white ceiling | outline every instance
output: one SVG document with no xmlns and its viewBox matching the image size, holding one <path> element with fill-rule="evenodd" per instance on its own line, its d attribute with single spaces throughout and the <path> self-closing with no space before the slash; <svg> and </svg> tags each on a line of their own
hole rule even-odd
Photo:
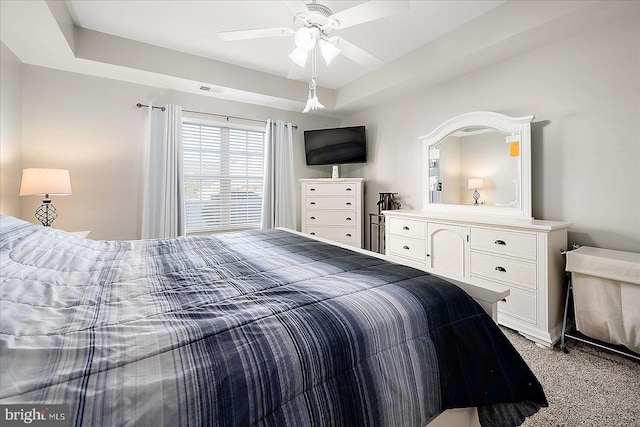
<svg viewBox="0 0 640 427">
<path fill-rule="evenodd" d="M 288 55 L 294 45 L 292 37 L 223 42 L 215 35 L 219 31 L 292 26 L 292 12 L 279 0 L 240 1 L 98 0 L 28 0 L 14 1 L 0 0 L 0 38 L 23 63 L 104 77 L 220 98 L 297 111 L 301 111 L 306 100 L 310 70 L 299 81 L 287 78 L 291 65 Z M 336 115 L 352 112 L 405 93 L 444 81 L 605 23 L 640 11 L 637 1 L 472 0 L 408 1 L 409 9 L 393 16 L 340 30 L 339 35 L 382 59 L 384 64 L 367 69 L 342 56 L 328 67 L 318 60 L 319 89 L 318 96 L 326 108 L 314 114 Z M 364 3 L 360 1 L 320 0 L 335 12 Z M 208 93 L 199 89 L 202 85 L 212 87 Z"/>
<path fill-rule="evenodd" d="M 293 15 L 283 1 L 148 1 L 144 0 L 122 1 L 105 1 L 67 0 L 66 4 L 76 26 L 217 60 L 286 78 L 292 65 L 287 55 L 295 48 L 293 36 L 228 42 L 221 41 L 215 34 L 220 31 L 283 27 L 293 28 Z M 506 0 L 471 0 L 445 1 L 432 0 L 428 1 L 410 1 L 408 9 L 396 15 L 340 30 L 339 35 L 388 63 L 500 5 Z M 318 60 L 320 86 L 336 89 L 371 71 L 342 56 L 328 67 Z M 335 13 L 365 2 L 353 1 L 320 0 Z M 302 81 L 310 80 L 310 65 L 308 62 Z M 397 3 L 397 0 L 378 3 Z"/>
</svg>

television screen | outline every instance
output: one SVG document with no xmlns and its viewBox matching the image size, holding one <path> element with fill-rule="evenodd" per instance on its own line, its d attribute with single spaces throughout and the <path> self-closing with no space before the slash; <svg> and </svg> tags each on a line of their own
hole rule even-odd
<svg viewBox="0 0 640 427">
<path fill-rule="evenodd" d="M 317 165 L 358 163 L 362 163 L 366 162 L 366 133 L 365 126 L 355 126 L 351 127 L 347 127 L 327 129 L 311 130 L 304 131 L 304 135 L 306 159 L 306 165 Z"/>
</svg>

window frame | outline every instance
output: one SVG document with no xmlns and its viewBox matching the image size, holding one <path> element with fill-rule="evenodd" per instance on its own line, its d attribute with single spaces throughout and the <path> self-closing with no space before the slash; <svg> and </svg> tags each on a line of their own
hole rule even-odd
<svg viewBox="0 0 640 427">
<path fill-rule="evenodd" d="M 227 177 L 227 200 L 231 200 L 231 183 L 234 179 L 229 170 L 231 164 L 229 146 L 231 139 L 228 134 L 233 130 L 262 133 L 262 149 L 260 175 L 260 199 L 259 203 L 260 209 L 264 192 L 262 179 L 264 170 L 264 161 L 266 138 L 266 130 L 264 126 L 248 125 L 219 120 L 204 119 L 187 116 L 183 116 L 182 125 L 184 129 L 185 124 L 215 128 L 220 129 L 220 138 L 223 145 L 220 149 L 220 168 L 222 173 L 226 163 L 226 175 L 220 174 L 218 183 L 220 190 L 226 185 L 222 182 Z M 185 201 L 185 223 L 187 235 L 200 235 L 231 231 L 237 231 L 260 228 L 260 221 L 234 225 L 233 216 L 229 213 L 233 206 L 230 202 L 227 206 L 221 205 L 223 209 L 227 210 L 227 214 L 221 215 L 222 222 L 216 226 L 188 228 L 189 206 L 190 202 L 187 198 L 187 192 L 186 187 L 190 179 L 202 179 L 205 175 L 193 175 L 187 174 L 185 160 L 183 160 Z M 240 178 L 245 178 L 250 182 L 251 175 L 246 175 Z M 225 197 L 222 191 L 218 191 L 221 197 Z M 197 189 L 202 193 L 202 185 Z M 200 222 L 206 222 L 206 218 L 202 218 Z M 248 202 L 245 206 L 252 207 Z M 185 147 L 183 138 L 183 152 Z M 202 201 L 196 204 L 203 205 Z M 257 174 L 252 177 L 257 179 Z M 247 194 L 251 193 L 247 189 Z"/>
</svg>

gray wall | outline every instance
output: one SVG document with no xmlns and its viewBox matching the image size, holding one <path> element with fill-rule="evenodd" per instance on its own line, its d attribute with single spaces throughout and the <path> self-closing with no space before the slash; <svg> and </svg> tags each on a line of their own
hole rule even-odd
<svg viewBox="0 0 640 427">
<path fill-rule="evenodd" d="M 640 24 L 635 16 L 599 27 L 454 79 L 353 115 L 343 120 L 342 125 L 366 124 L 368 128 L 370 162 L 348 170 L 349 176 L 360 176 L 366 179 L 366 211 L 375 212 L 379 191 L 399 191 L 404 208 L 422 208 L 422 149 L 417 137 L 427 134 L 447 119 L 470 111 L 495 111 L 514 116 L 535 115 L 532 131 L 532 195 L 533 216 L 538 219 L 569 221 L 573 223 L 569 235 L 569 242 L 640 253 Z"/>
<path fill-rule="evenodd" d="M 316 173 L 305 166 L 302 138 L 302 130 L 308 128 L 338 126 L 338 120 L 206 97 L 147 86 L 22 64 L 22 135 L 21 140 L 22 160 L 20 168 L 37 167 L 63 168 L 70 170 L 73 195 L 53 197 L 60 214 L 53 227 L 70 231 L 91 230 L 92 239 L 135 239 L 140 237 L 142 187 L 143 143 L 145 136 L 147 110 L 135 107 L 136 102 L 146 104 L 151 101 L 156 105 L 167 103 L 181 105 L 185 109 L 265 120 L 269 118 L 291 122 L 300 126 L 294 133 L 294 153 L 297 179 L 312 176 Z M 41 202 L 40 197 L 21 197 L 21 218 L 36 223 L 33 212 Z"/>
<path fill-rule="evenodd" d="M 0 98 L 0 213 L 17 217 L 21 214 L 20 200 L 18 195 L 21 175 L 21 148 L 20 144 L 21 138 L 22 112 L 22 65 L 17 57 L 8 49 L 4 43 L 0 42 Z"/>
</svg>

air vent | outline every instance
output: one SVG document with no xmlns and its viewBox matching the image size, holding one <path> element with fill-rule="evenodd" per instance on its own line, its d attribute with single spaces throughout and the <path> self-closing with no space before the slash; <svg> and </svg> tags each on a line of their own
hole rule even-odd
<svg viewBox="0 0 640 427">
<path fill-rule="evenodd" d="M 201 90 L 206 91 L 211 91 L 211 87 L 202 85 L 198 88 Z"/>
</svg>

